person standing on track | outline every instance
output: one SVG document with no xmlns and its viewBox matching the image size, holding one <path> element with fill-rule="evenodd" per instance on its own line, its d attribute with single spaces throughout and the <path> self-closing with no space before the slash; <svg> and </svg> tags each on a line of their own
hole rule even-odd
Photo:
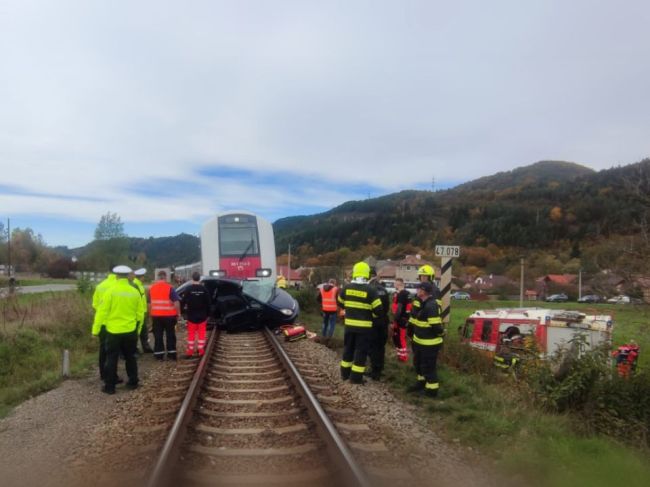
<svg viewBox="0 0 650 487">
<path fill-rule="evenodd" d="M 437 356 L 443 342 L 444 329 L 440 313 L 440 306 L 435 295 L 435 286 L 430 282 L 425 281 L 418 284 L 417 295 L 421 304 L 417 311 L 413 311 L 412 320 L 414 327 L 413 342 L 414 366 L 417 377 L 417 383 L 409 388 L 409 392 L 418 392 L 430 397 L 437 397 L 439 386 L 437 371 Z"/>
<path fill-rule="evenodd" d="M 145 287 L 139 278 L 140 278 L 146 274 L 146 268 L 139 268 L 133 272 L 134 276 L 132 282 L 135 287 L 136 287 L 142 296 L 144 313 L 141 321 L 142 325 L 139 338 L 143 353 L 152 353 L 153 351 L 149 343 L 149 330 L 147 324 L 147 300 Z"/>
<path fill-rule="evenodd" d="M 95 314 L 92 329 L 93 336 L 97 336 L 99 340 L 99 346 L 98 363 L 100 375 L 100 379 L 104 381 L 105 377 L 104 373 L 106 361 L 106 350 L 105 346 L 106 336 L 106 330 L 105 323 L 98 322 L 102 315 L 98 315 L 98 309 L 107 290 L 114 285 L 117 279 L 115 274 L 112 271 L 112 265 L 111 270 L 106 278 L 96 286 L 93 296 L 92 303 Z M 118 382 L 122 382 L 122 380 L 118 378 Z"/>
<path fill-rule="evenodd" d="M 423 282 L 428 282 L 432 283 L 434 289 L 433 294 L 434 299 L 438 301 L 439 306 L 443 306 L 440 301 L 440 292 L 433 282 L 435 275 L 435 270 L 429 264 L 421 266 L 418 270 L 418 281 Z M 416 293 L 416 296 L 411 303 L 412 311 L 407 327 L 407 335 L 412 339 L 414 328 L 413 316 L 418 313 L 421 306 L 421 302 Z"/>
<path fill-rule="evenodd" d="M 206 332 L 207 320 L 210 313 L 211 301 L 210 294 L 204 285 L 200 283 L 201 276 L 199 272 L 192 273 L 192 282 L 185 292 L 181 304 L 182 313 L 187 321 L 187 346 L 186 357 L 189 358 L 193 357 L 194 353 L 195 336 L 198 335 L 197 342 L 198 355 L 201 357 L 205 354 Z"/>
<path fill-rule="evenodd" d="M 388 292 L 381 282 L 379 282 L 375 268 L 370 269 L 370 277 L 369 286 L 374 289 L 381 302 L 382 306 L 381 312 L 377 312 L 377 317 L 373 319 L 373 323 L 372 330 L 373 336 L 369 354 L 371 366 L 370 377 L 375 381 L 380 380 L 384 368 L 385 356 L 385 347 L 388 335 L 388 327 L 389 323 L 388 314 L 390 307 L 390 302 Z"/>
<path fill-rule="evenodd" d="M 158 360 L 163 361 L 166 352 L 168 360 L 176 360 L 177 356 L 176 343 L 176 335 L 175 328 L 180 310 L 180 299 L 174 288 L 166 281 L 167 275 L 166 271 L 162 270 L 158 274 L 158 279 L 155 283 L 151 285 L 149 292 L 150 298 L 149 309 L 149 313 L 151 317 L 155 343 L 154 344 L 154 357 Z"/>
<path fill-rule="evenodd" d="M 406 330 L 410 315 L 411 309 L 410 295 L 404 286 L 404 280 L 401 278 L 396 278 L 395 283 L 396 292 L 392 296 L 392 311 L 393 315 L 392 332 L 392 338 L 398 361 L 404 362 L 408 362 L 408 350 L 406 336 Z"/>
<path fill-rule="evenodd" d="M 345 312 L 344 324 L 345 328 L 343 357 L 340 366 L 341 378 L 356 384 L 363 384 L 363 375 L 365 371 L 365 366 L 373 335 L 372 328 L 374 319 L 382 313 L 382 304 L 375 290 L 368 285 L 370 269 L 367 263 L 359 262 L 353 266 L 352 281 L 343 288 L 339 294 L 338 302 Z"/>
<path fill-rule="evenodd" d="M 322 338 L 331 338 L 333 335 L 336 323 L 338 305 L 337 304 L 338 290 L 335 279 L 329 279 L 328 283 L 326 283 L 319 289 L 319 293 L 317 299 L 321 306 L 321 310 L 323 318 L 322 333 Z"/>
<path fill-rule="evenodd" d="M 137 388 L 139 381 L 136 355 L 138 335 L 140 331 L 141 319 L 144 313 L 142 299 L 140 293 L 128 280 L 128 275 L 133 271 L 127 266 L 119 265 L 112 270 L 116 275 L 116 281 L 104 294 L 98 308 L 98 323 L 104 324 L 106 333 L 105 341 L 106 357 L 104 372 L 104 380 L 105 384 L 102 391 L 108 394 L 114 394 L 116 385 L 118 381 L 117 373 L 118 359 L 120 354 L 124 355 L 128 379 L 127 387 L 131 389 Z"/>
</svg>

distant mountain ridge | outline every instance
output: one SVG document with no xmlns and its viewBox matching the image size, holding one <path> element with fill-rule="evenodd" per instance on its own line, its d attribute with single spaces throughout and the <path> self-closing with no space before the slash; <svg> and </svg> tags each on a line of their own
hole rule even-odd
<svg viewBox="0 0 650 487">
<path fill-rule="evenodd" d="M 274 223 L 279 254 L 290 243 L 295 247 L 306 244 L 318 254 L 344 247 L 355 249 L 371 242 L 385 248 L 401 244 L 408 244 L 423 248 L 432 248 L 435 244 L 454 243 L 469 245 L 493 244 L 520 247 L 546 247 L 563 240 L 574 241 L 617 233 L 624 234 L 634 232 L 633 224 L 643 210 L 628 186 L 639 171 L 648 169 L 650 159 L 638 163 L 597 172 L 581 165 L 562 161 L 544 161 L 468 182 L 448 190 L 434 192 L 409 190 L 361 201 L 350 201 L 318 215 L 282 218 Z"/>
</svg>

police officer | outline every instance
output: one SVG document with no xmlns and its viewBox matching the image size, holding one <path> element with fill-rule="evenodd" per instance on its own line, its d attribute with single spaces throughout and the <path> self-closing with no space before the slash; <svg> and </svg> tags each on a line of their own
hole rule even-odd
<svg viewBox="0 0 650 487">
<path fill-rule="evenodd" d="M 373 266 L 370 271 L 370 277 L 369 285 L 374 289 L 382 304 L 382 308 L 377 317 L 373 319 L 373 325 L 372 329 L 373 335 L 369 354 L 371 366 L 370 377 L 374 380 L 380 380 L 384 368 L 385 352 L 385 347 L 388 335 L 388 324 L 389 326 L 388 312 L 390 305 L 389 295 L 386 289 L 378 279 L 376 270 Z"/>
<path fill-rule="evenodd" d="M 415 385 L 409 388 L 409 392 L 422 392 L 429 397 L 437 397 L 439 385 L 436 366 L 438 353 L 442 345 L 444 330 L 440 313 L 440 306 L 434 296 L 435 289 L 431 282 L 423 281 L 418 285 L 417 294 L 420 304 L 418 311 L 413 311 L 412 320 L 414 327 L 413 341 L 414 365 L 417 376 L 417 381 Z"/>
<path fill-rule="evenodd" d="M 146 268 L 140 268 L 132 272 L 134 276 L 132 280 L 133 285 L 138 289 L 142 297 L 143 303 L 144 314 L 141 319 L 142 327 L 139 338 L 143 353 L 154 353 L 149 343 L 149 332 L 147 324 L 147 318 L 146 314 L 147 308 L 147 302 L 146 291 L 144 286 L 140 279 L 146 274 Z"/>
<path fill-rule="evenodd" d="M 105 325 L 106 336 L 105 341 L 106 360 L 104 368 L 104 380 L 105 384 L 102 391 L 108 394 L 114 394 L 117 381 L 117 367 L 119 355 L 124 355 L 128 380 L 127 387 L 131 389 L 137 388 L 139 382 L 136 356 L 138 335 L 142 324 L 140 320 L 144 313 L 142 299 L 139 291 L 128 281 L 128 276 L 133 270 L 127 266 L 119 265 L 112 270 L 116 275 L 116 281 L 104 294 L 98 308 L 97 315 L 97 322 Z M 93 335 L 97 331 L 93 328 Z"/>
<path fill-rule="evenodd" d="M 93 296 L 92 304 L 95 314 L 91 333 L 99 338 L 99 350 L 98 363 L 101 381 L 104 381 L 104 372 L 106 360 L 106 351 L 105 347 L 106 331 L 105 324 L 99 321 L 100 317 L 98 310 L 104 295 L 108 289 L 114 285 L 117 279 L 111 268 L 111 270 L 107 277 L 96 286 Z"/>
<path fill-rule="evenodd" d="M 368 353 L 371 346 L 373 335 L 373 320 L 383 312 L 381 301 L 374 289 L 368 285 L 370 269 L 367 263 L 359 262 L 353 266 L 352 281 L 341 290 L 338 297 L 338 302 L 345 312 L 344 325 L 344 347 L 342 360 L 340 364 L 341 377 L 344 381 L 349 378 L 352 383 L 363 384 L 363 376 Z"/>
</svg>

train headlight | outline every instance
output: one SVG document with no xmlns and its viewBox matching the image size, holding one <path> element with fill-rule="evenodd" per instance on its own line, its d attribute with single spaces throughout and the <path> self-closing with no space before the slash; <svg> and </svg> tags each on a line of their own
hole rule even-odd
<svg viewBox="0 0 650 487">
<path fill-rule="evenodd" d="M 256 269 L 256 277 L 261 277 L 259 278 L 266 277 L 270 277 L 272 273 L 272 270 L 268 268 L 260 268 Z"/>
<path fill-rule="evenodd" d="M 285 308 L 280 310 L 281 312 L 282 313 L 287 316 L 291 316 L 293 313 L 294 312 L 290 309 Z"/>
<path fill-rule="evenodd" d="M 226 275 L 226 271 L 224 270 L 220 270 L 211 270 L 209 271 L 209 275 L 213 277 L 225 277 Z"/>
</svg>

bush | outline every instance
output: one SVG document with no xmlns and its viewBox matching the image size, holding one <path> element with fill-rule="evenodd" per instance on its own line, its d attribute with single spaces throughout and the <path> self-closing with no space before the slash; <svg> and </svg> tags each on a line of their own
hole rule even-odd
<svg viewBox="0 0 650 487">
<path fill-rule="evenodd" d="M 81 295 L 91 294 L 94 292 L 95 286 L 93 282 L 87 277 L 80 277 L 77 281 L 77 290 Z"/>
<path fill-rule="evenodd" d="M 294 289 L 288 289 L 288 291 L 294 298 L 298 302 L 301 311 L 308 312 L 314 311 L 319 309 L 317 300 L 316 298 L 317 294 L 317 290 L 312 287 L 308 286 L 302 288 L 298 290 Z"/>
</svg>

